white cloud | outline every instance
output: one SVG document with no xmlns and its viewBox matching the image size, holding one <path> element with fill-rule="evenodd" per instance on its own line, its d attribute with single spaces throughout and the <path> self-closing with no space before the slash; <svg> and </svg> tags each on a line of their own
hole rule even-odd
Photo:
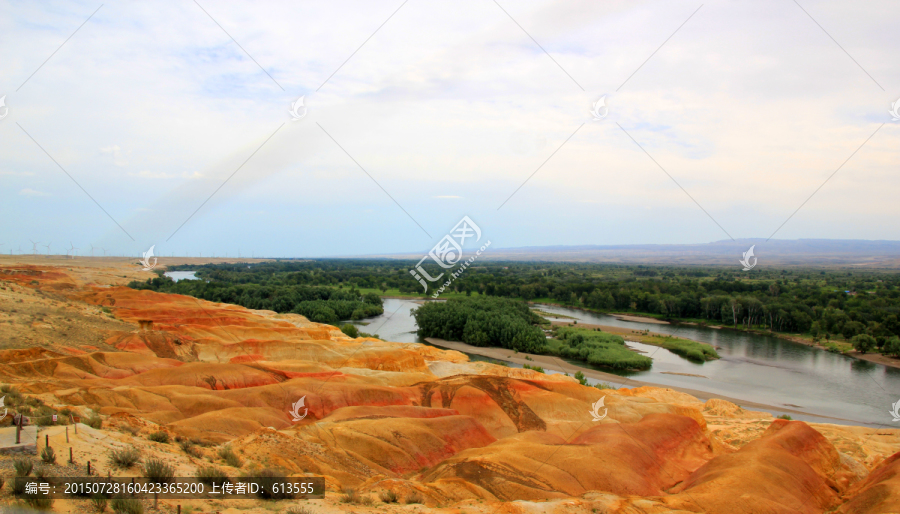
<svg viewBox="0 0 900 514">
<path fill-rule="evenodd" d="M 117 144 L 112 146 L 106 147 L 100 149 L 101 153 L 110 155 L 113 157 L 113 161 L 114 165 L 119 166 L 125 166 L 129 163 L 124 159 L 122 150 Z M 126 153 L 130 153 L 130 151 Z"/>
<path fill-rule="evenodd" d="M 48 193 L 28 188 L 24 188 L 17 193 L 21 196 L 37 197 L 41 197 L 52 196 Z"/>
</svg>

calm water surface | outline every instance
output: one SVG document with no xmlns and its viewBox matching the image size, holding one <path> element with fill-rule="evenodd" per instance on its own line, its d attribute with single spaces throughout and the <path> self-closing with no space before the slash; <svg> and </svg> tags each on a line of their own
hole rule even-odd
<svg viewBox="0 0 900 514">
<path fill-rule="evenodd" d="M 192 271 L 172 271 L 170 272 L 165 272 L 164 275 L 171 278 L 176 282 L 180 280 L 199 280 L 195 275 L 196 272 Z"/>
<path fill-rule="evenodd" d="M 538 305 L 542 311 L 573 317 L 581 322 L 668 333 L 714 345 L 722 359 L 696 364 L 661 348 L 629 341 L 629 346 L 653 358 L 652 369 L 640 372 L 614 372 L 623 378 L 618 385 L 627 385 L 628 378 L 661 385 L 696 389 L 734 398 L 848 420 L 854 423 L 899 428 L 900 422 L 894 423 L 889 413 L 892 403 L 900 400 L 900 370 L 832 353 L 777 338 L 724 329 L 720 330 L 702 327 L 664 325 L 623 321 L 611 316 L 546 305 Z M 416 327 L 411 311 L 421 304 L 411 300 L 384 299 L 384 315 L 364 320 L 368 325 L 360 327 L 362 331 L 375 334 L 386 340 L 400 342 L 423 342 L 415 335 Z M 663 374 L 663 372 L 696 374 L 707 378 Z M 820 421 L 813 417 L 792 414 L 793 418 Z M 601 371 L 612 372 L 604 368 L 595 368 Z"/>
</svg>

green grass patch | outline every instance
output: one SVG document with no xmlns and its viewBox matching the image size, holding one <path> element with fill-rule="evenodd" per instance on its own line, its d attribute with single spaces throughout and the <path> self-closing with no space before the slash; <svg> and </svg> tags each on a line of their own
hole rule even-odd
<svg viewBox="0 0 900 514">
<path fill-rule="evenodd" d="M 719 354 L 715 350 L 711 345 L 700 343 L 695 341 L 668 336 L 660 335 L 650 335 L 642 338 L 640 342 L 647 344 L 661 347 L 689 360 L 697 362 L 703 362 L 720 358 Z"/>
<path fill-rule="evenodd" d="M 652 359 L 629 350 L 625 345 L 624 339 L 620 336 L 592 330 L 574 327 L 559 327 L 555 330 L 556 339 L 547 340 L 546 347 L 546 353 L 557 356 L 585 362 L 592 365 L 606 367 L 619 370 L 635 369 L 640 370 L 650 369 L 652 363 Z"/>
</svg>

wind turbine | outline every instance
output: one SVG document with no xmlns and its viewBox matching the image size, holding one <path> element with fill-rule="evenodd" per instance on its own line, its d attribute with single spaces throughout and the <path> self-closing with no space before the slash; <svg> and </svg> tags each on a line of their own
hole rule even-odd
<svg viewBox="0 0 900 514">
<path fill-rule="evenodd" d="M 39 244 L 39 242 L 36 242 L 30 240 L 30 239 L 28 240 L 32 242 L 33 246 L 33 255 L 36 255 L 36 248 Z"/>
<path fill-rule="evenodd" d="M 47 248 L 47 255 L 49 255 L 50 247 L 50 243 L 48 243 L 48 244 L 44 246 Z"/>
<path fill-rule="evenodd" d="M 74 251 L 78 249 L 79 248 L 74 247 L 74 246 L 70 240 L 70 245 L 71 247 L 69 251 L 67 251 L 67 257 L 69 254 L 69 252 L 72 252 L 71 258 L 75 259 L 74 258 L 75 256 Z"/>
<path fill-rule="evenodd" d="M 94 254 L 94 251 L 95 249 L 92 244 L 90 244 L 91 250 L 91 255 L 93 258 Z"/>
</svg>

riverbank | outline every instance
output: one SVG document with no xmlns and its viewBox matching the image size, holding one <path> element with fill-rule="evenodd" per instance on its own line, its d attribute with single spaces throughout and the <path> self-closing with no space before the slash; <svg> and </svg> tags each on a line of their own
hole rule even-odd
<svg viewBox="0 0 900 514">
<path fill-rule="evenodd" d="M 825 423 L 835 421 L 849 423 L 858 423 L 852 420 L 822 415 L 799 410 L 729 397 L 705 391 L 681 387 L 669 386 L 663 386 L 654 383 L 641 381 L 572 364 L 557 357 L 513 351 L 508 349 L 493 347 L 479 347 L 456 341 L 448 341 L 436 338 L 425 338 L 425 341 L 434 346 L 458 351 L 500 361 L 504 361 L 520 365 L 539 366 L 547 370 L 552 370 L 567 373 L 571 376 L 580 371 L 588 378 L 614 385 L 618 388 L 623 387 L 631 388 L 644 387 L 665 388 L 688 394 L 704 401 L 714 398 L 725 400 L 745 408 L 749 407 L 755 409 L 814 417 L 822 419 Z"/>
</svg>

